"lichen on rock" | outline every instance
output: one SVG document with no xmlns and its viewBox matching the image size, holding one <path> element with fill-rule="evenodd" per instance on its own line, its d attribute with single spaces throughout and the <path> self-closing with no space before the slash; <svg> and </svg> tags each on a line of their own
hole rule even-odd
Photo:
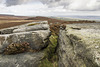
<svg viewBox="0 0 100 67">
<path fill-rule="evenodd" d="M 59 67 L 100 67 L 100 59 L 99 61 L 100 57 L 100 34 L 99 36 L 100 32 L 100 23 L 85 23 L 81 24 L 70 24 L 66 25 L 66 29 L 64 30 L 61 29 L 60 31 L 59 38 L 59 51 L 58 49 L 59 55 Z"/>
</svg>

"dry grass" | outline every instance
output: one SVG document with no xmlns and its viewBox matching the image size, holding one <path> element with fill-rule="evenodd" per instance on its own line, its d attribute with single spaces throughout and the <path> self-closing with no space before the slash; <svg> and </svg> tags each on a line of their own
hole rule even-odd
<svg viewBox="0 0 100 67">
<path fill-rule="evenodd" d="M 0 24 L 8 23 L 12 23 L 13 21 L 13 23 L 16 22 L 20 23 L 21 22 L 34 22 L 34 20 L 0 20 Z M 35 21 L 36 21 L 36 20 L 35 19 Z"/>
<path fill-rule="evenodd" d="M 36 22 L 40 20 L 0 20 L 0 29 L 7 28 L 15 26 L 24 24 L 32 22 Z"/>
</svg>

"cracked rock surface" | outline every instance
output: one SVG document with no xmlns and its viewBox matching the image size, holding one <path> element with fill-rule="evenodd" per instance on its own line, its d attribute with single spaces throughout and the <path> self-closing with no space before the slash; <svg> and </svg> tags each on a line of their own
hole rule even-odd
<svg viewBox="0 0 100 67">
<path fill-rule="evenodd" d="M 48 44 L 47 42 L 50 35 L 50 32 L 48 22 L 42 21 L 40 22 L 34 22 L 18 26 L 8 28 L 2 29 L 0 31 L 0 67 L 38 67 L 40 63 L 42 58 L 45 56 L 44 53 L 41 49 L 46 47 Z M 11 44 L 14 43 L 12 44 L 16 43 L 14 44 L 19 43 L 23 43 L 25 42 L 29 43 L 31 48 L 34 50 L 40 50 L 42 51 L 36 52 L 27 52 L 11 55 L 4 55 L 3 53 L 6 48 L 7 47 Z"/>
<path fill-rule="evenodd" d="M 59 39 L 59 46 L 58 50 L 59 54 L 59 67 L 100 67 L 100 23 L 84 23 L 82 24 L 70 24 L 66 25 L 66 29 L 64 30 L 60 30 Z"/>
</svg>

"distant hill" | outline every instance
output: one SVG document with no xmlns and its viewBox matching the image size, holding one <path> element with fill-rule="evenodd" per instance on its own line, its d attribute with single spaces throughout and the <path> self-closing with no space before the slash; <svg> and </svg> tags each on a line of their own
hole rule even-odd
<svg viewBox="0 0 100 67">
<path fill-rule="evenodd" d="M 53 17 L 52 18 L 50 17 L 44 17 L 40 16 L 32 17 L 21 16 L 7 15 L 0 15 L 0 29 L 6 28 L 19 25 L 31 22 L 44 21 L 48 21 L 48 22 L 51 26 L 53 24 L 58 27 L 59 27 L 59 25 L 73 23 L 92 23 L 96 21 L 89 21 L 85 20 L 75 21 L 72 20 L 68 21 L 70 20 L 66 20 L 59 18 L 54 17 L 56 18 Z"/>
<path fill-rule="evenodd" d="M 26 19 L 29 20 L 37 20 L 48 21 L 50 23 L 54 23 L 58 22 L 65 23 L 81 23 L 79 22 L 83 23 L 87 22 L 85 23 L 90 22 L 94 22 L 96 21 L 83 20 L 79 20 L 66 18 L 62 18 L 52 17 L 48 17 L 36 16 L 38 17 L 33 17 Z"/>
<path fill-rule="evenodd" d="M 23 16 L 18 16 L 10 15 L 0 14 L 0 20 L 21 20 L 30 18 L 31 17 Z"/>
</svg>

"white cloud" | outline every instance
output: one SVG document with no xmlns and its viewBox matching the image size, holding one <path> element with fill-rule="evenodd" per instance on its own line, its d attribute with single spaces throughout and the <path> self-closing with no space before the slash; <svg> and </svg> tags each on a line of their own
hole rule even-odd
<svg viewBox="0 0 100 67">
<path fill-rule="evenodd" d="M 43 16 L 50 15 L 48 16 L 53 15 L 100 15 L 99 12 L 100 14 L 100 0 L 0 0 L 0 13 L 12 14 L 19 15 L 45 15 Z"/>
<path fill-rule="evenodd" d="M 91 10 L 100 10 L 100 1 L 98 0 L 42 0 L 40 1 L 46 4 L 48 4 L 49 7 L 53 7 L 62 6 L 66 9 L 69 10 L 67 9 L 72 10 L 78 10 L 76 11 L 82 10 L 86 11 Z"/>
<path fill-rule="evenodd" d="M 12 14 L 21 15 L 38 15 L 42 13 L 43 13 L 43 12 L 47 7 L 44 5 L 40 3 L 36 4 L 38 3 L 34 4 L 36 3 L 32 4 L 26 4 L 28 5 L 25 4 L 19 5 L 8 7 L 8 9 L 9 9 L 14 13 Z"/>
<path fill-rule="evenodd" d="M 67 9 L 74 10 L 88 10 L 86 11 L 91 10 L 100 10 L 100 6 L 99 8 L 100 4 L 100 0 L 6 0 L 6 5 L 10 6 L 15 5 L 17 5 L 25 3 L 38 1 L 43 2 L 41 3 L 46 4 L 50 7 L 53 7 L 62 6 Z M 5 0 L 1 0 L 3 1 Z"/>
<path fill-rule="evenodd" d="M 74 10 L 84 10 L 82 11 L 86 10 L 84 11 L 93 10 L 100 10 L 100 6 L 99 8 L 100 4 L 100 2 L 97 2 L 97 0 L 75 0 L 77 1 L 73 1 L 68 7 L 69 9 Z"/>
</svg>

